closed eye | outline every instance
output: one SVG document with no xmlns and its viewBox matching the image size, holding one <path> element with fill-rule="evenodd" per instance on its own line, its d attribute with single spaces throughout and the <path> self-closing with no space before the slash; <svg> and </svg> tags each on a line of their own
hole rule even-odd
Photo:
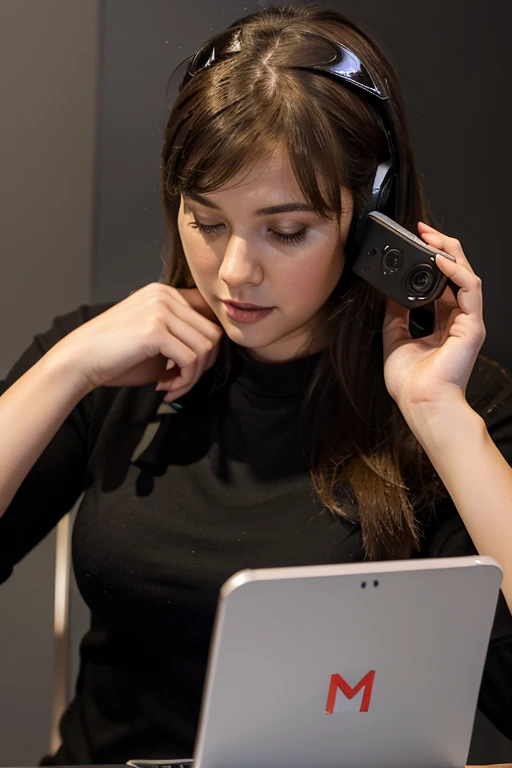
<svg viewBox="0 0 512 768">
<path fill-rule="evenodd" d="M 303 229 L 293 233 L 282 233 L 269 228 L 268 231 L 269 235 L 284 244 L 295 244 L 302 241 L 307 237 L 308 227 L 304 227 Z M 190 226 L 208 236 L 214 234 L 223 228 L 223 224 L 206 225 L 194 220 L 195 221 L 190 223 Z"/>
</svg>

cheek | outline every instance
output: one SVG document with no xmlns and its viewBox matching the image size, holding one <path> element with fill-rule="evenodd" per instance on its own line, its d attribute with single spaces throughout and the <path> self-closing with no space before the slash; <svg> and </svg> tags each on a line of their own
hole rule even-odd
<svg viewBox="0 0 512 768">
<path fill-rule="evenodd" d="M 293 302 L 294 305 L 303 305 L 304 309 L 323 304 L 331 294 L 341 276 L 344 264 L 343 255 L 341 249 L 336 249 L 330 259 L 318 258 L 294 265 L 290 265 L 282 282 L 289 303 Z"/>
<path fill-rule="evenodd" d="M 189 268 L 194 278 L 211 273 L 215 271 L 217 265 L 211 249 L 205 243 L 203 239 L 197 236 L 193 230 L 186 227 L 179 227 L 179 232 L 183 250 Z"/>
</svg>

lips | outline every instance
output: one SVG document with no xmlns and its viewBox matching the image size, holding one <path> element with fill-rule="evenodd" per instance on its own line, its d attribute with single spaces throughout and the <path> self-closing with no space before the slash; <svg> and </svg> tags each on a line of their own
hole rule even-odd
<svg viewBox="0 0 512 768">
<path fill-rule="evenodd" d="M 226 314 L 233 322 L 243 324 L 253 324 L 261 321 L 273 313 L 275 307 L 263 307 L 256 305 L 239 303 L 224 301 L 224 305 Z"/>
<path fill-rule="evenodd" d="M 273 308 L 271 307 L 252 304 L 236 302 L 231 300 L 223 300 L 225 304 L 228 304 L 242 310 L 254 311 L 259 310 L 265 310 Z"/>
</svg>

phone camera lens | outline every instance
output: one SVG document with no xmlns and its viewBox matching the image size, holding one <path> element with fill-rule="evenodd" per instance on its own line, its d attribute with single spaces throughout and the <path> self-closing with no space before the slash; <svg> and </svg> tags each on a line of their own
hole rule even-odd
<svg viewBox="0 0 512 768">
<path fill-rule="evenodd" d="M 420 264 L 411 270 L 406 277 L 405 281 L 408 292 L 418 295 L 424 295 L 429 293 L 436 283 L 436 277 L 433 269 L 430 265 L 424 264 Z"/>
<path fill-rule="evenodd" d="M 386 273 L 391 273 L 395 272 L 401 268 L 403 264 L 403 260 L 402 253 L 399 249 L 390 247 L 385 249 L 383 257 L 383 267 Z"/>
</svg>

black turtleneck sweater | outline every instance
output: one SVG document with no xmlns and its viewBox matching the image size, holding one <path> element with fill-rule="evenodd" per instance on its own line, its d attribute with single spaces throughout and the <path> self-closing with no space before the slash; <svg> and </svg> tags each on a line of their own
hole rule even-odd
<svg viewBox="0 0 512 768">
<path fill-rule="evenodd" d="M 31 470 L 0 522 L 0 581 L 7 579 L 14 565 L 46 534 L 85 491 L 73 531 L 72 556 L 78 586 L 91 611 L 91 626 L 81 643 L 81 665 L 75 695 L 61 723 L 63 746 L 44 762 L 64 764 L 121 763 L 130 758 L 184 757 L 192 754 L 210 640 L 219 589 L 228 576 L 243 568 L 346 562 L 363 559 L 360 525 L 329 514 L 316 497 L 299 444 L 298 422 L 301 394 L 321 354 L 279 364 L 258 363 L 245 350 L 229 342 L 234 364 L 227 384 L 211 393 L 215 367 L 205 374 L 192 391 L 179 400 L 179 411 L 162 404 L 163 393 L 147 387 L 97 389 L 79 403 Z M 509 736 L 512 720 L 512 619 L 500 595 L 478 706 Z M 512 463 L 512 390 L 506 395 L 507 375 L 480 358 L 470 384 L 493 437 L 508 461 Z M 110 305 L 85 306 L 56 320 L 49 331 L 38 335 L 1 384 L 2 393 L 63 336 Z M 476 552 L 452 504 L 440 509 L 419 556 L 463 555 Z"/>
</svg>

